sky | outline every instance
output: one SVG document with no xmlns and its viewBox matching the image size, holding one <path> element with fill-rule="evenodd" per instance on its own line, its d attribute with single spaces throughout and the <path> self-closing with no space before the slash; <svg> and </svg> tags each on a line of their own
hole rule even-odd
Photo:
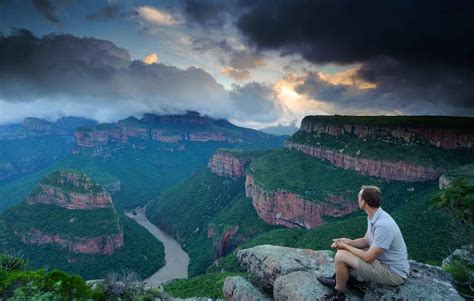
<svg viewBox="0 0 474 301">
<path fill-rule="evenodd" d="M 354 0 L 326 1 L 271 0 L 254 1 L 244 0 L 180 0 L 172 1 L 106 0 L 0 0 L 0 124 L 20 122 L 26 117 L 38 117 L 53 120 L 65 116 L 78 116 L 92 118 L 102 122 L 112 122 L 133 115 L 140 117 L 143 113 L 174 114 L 192 110 L 216 118 L 226 118 L 239 125 L 257 128 L 280 125 L 298 125 L 304 116 L 321 114 L 360 115 L 435 115 L 474 116 L 474 22 L 471 17 L 474 1 Z"/>
</svg>

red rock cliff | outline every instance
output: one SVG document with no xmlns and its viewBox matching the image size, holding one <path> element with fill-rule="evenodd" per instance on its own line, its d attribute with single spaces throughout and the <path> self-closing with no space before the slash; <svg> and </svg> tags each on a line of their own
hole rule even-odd
<svg viewBox="0 0 474 301">
<path fill-rule="evenodd" d="M 337 150 L 320 147 L 316 147 L 308 145 L 289 142 L 284 144 L 286 148 L 297 150 L 306 154 L 329 162 L 341 168 L 353 170 L 363 175 L 379 177 L 388 180 L 396 180 L 412 182 L 419 181 L 427 181 L 436 179 L 442 174 L 444 170 L 439 168 L 434 168 L 419 166 L 415 164 L 404 161 L 395 161 L 381 160 L 365 159 L 351 156 L 341 153 Z"/>
<path fill-rule="evenodd" d="M 361 125 L 354 125 L 347 123 L 327 123 L 313 118 L 306 118 L 302 121 L 300 130 L 309 133 L 321 133 L 336 136 L 344 134 L 352 134 L 361 139 L 372 137 L 390 137 L 402 139 L 406 142 L 411 142 L 421 138 L 427 140 L 432 144 L 445 149 L 452 149 L 464 147 L 469 148 L 474 147 L 474 128 L 438 128 L 435 123 L 433 126 L 424 126 L 420 125 L 414 126 L 389 126 L 385 127 Z"/>
<path fill-rule="evenodd" d="M 117 249 L 123 246 L 124 243 L 123 232 L 114 235 L 89 238 L 66 237 L 58 234 L 54 235 L 43 233 L 38 230 L 31 230 L 25 233 L 15 232 L 15 233 L 23 243 L 37 245 L 54 244 L 58 245 L 70 252 L 88 254 L 96 254 L 111 255 Z"/>
<path fill-rule="evenodd" d="M 350 213 L 354 211 L 358 208 L 357 202 L 344 200 L 341 196 L 332 196 L 328 198 L 326 203 L 316 203 L 302 198 L 294 193 L 282 190 L 272 191 L 265 190 L 257 185 L 254 179 L 251 175 L 247 175 L 245 185 L 246 196 L 251 198 L 254 208 L 261 219 L 270 224 L 277 225 L 281 225 L 292 228 L 314 228 L 323 224 L 322 217 L 325 216 L 339 217 Z"/>
<path fill-rule="evenodd" d="M 212 172 L 220 176 L 229 177 L 244 177 L 246 168 L 251 161 L 251 159 L 243 159 L 233 156 L 231 152 L 222 151 L 218 151 L 213 155 L 208 164 L 208 166 Z"/>
<path fill-rule="evenodd" d="M 216 231 L 214 225 L 208 225 L 208 238 L 212 239 L 217 258 L 218 257 L 222 257 L 226 255 L 230 249 L 231 250 L 235 242 L 232 240 L 235 236 L 239 229 L 239 224 L 226 229 L 220 237 L 216 237 Z"/>
</svg>

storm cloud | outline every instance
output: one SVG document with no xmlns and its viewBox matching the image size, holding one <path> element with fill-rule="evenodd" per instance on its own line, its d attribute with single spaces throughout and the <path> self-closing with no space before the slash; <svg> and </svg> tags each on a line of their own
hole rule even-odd
<svg viewBox="0 0 474 301">
<path fill-rule="evenodd" d="M 287 0 L 265 1 L 233 1 L 226 13 L 231 14 L 236 11 L 235 25 L 240 31 L 248 45 L 260 51 L 275 50 L 282 55 L 299 55 L 316 66 L 331 64 L 351 66 L 355 64 L 362 65 L 358 76 L 377 85 L 374 95 L 365 93 L 365 97 L 376 97 L 371 99 L 366 99 L 363 103 L 379 105 L 380 96 L 388 99 L 386 108 L 397 106 L 396 102 L 400 105 L 430 104 L 450 107 L 458 113 L 465 113 L 465 108 L 474 109 L 474 101 L 474 26 L 472 16 L 474 1 L 460 1 L 452 2 L 440 0 L 360 1 L 354 0 L 332 1 L 297 1 Z M 220 7 L 218 11 L 206 17 L 221 20 L 226 8 Z M 197 22 L 203 22 L 187 10 L 188 14 Z"/>
<path fill-rule="evenodd" d="M 94 107 L 108 110 L 108 115 L 114 115 L 117 111 L 127 115 L 148 112 L 183 112 L 187 110 L 194 110 L 211 116 L 237 119 L 244 118 L 248 112 L 255 112 L 253 120 L 269 120 L 278 117 L 278 107 L 272 108 L 273 101 L 270 94 L 258 89 L 260 84 L 252 84 L 249 89 L 244 86 L 235 86 L 233 91 L 227 90 L 208 73 L 201 69 L 193 67 L 183 69 L 156 63 L 146 64 L 138 60 L 131 60 L 129 53 L 109 41 L 92 38 L 80 38 L 72 35 L 56 34 L 46 35 L 40 38 L 25 30 L 19 30 L 8 36 L 0 38 L 0 100 L 9 104 L 9 109 L 14 104 L 34 104 L 40 100 L 51 102 L 51 115 L 55 114 L 64 107 L 71 106 L 75 108 L 80 107 L 89 110 Z M 270 108 L 273 113 L 267 116 L 265 111 Z M 107 116 L 107 118 L 122 118 L 122 116 Z M 82 112 L 86 117 L 88 112 Z"/>
</svg>

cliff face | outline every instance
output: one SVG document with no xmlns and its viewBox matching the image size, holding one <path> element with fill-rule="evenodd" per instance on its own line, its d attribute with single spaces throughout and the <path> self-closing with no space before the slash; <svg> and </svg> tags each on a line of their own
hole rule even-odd
<svg viewBox="0 0 474 301">
<path fill-rule="evenodd" d="M 211 224 L 208 228 L 207 236 L 212 240 L 215 252 L 216 252 L 216 257 L 222 257 L 226 255 L 237 243 L 233 241 L 239 229 L 239 225 L 233 226 L 227 229 L 218 237 L 216 235 L 216 228 Z"/>
<path fill-rule="evenodd" d="M 251 161 L 251 159 L 245 159 L 234 156 L 231 152 L 219 151 L 213 155 L 208 164 L 208 166 L 212 172 L 220 176 L 227 177 L 244 177 L 246 168 Z"/>
<path fill-rule="evenodd" d="M 293 193 L 281 190 L 275 191 L 267 191 L 258 186 L 251 175 L 247 175 L 245 185 L 246 196 L 251 198 L 254 208 L 261 219 L 270 224 L 277 225 L 281 225 L 292 228 L 314 228 L 323 224 L 322 216 L 326 216 L 339 217 L 350 213 L 354 211 L 358 208 L 358 203 L 347 201 L 339 196 L 332 196 L 328 198 L 326 203 L 322 203 L 318 204 L 304 199 Z"/>
<path fill-rule="evenodd" d="M 123 231 L 117 234 L 109 236 L 103 236 L 88 238 L 76 238 L 72 239 L 69 237 L 57 234 L 53 235 L 41 232 L 40 230 L 33 229 L 25 233 L 15 232 L 15 233 L 23 243 L 36 245 L 55 244 L 60 246 L 70 252 L 88 254 L 98 254 L 109 255 L 113 254 L 115 250 L 123 246 L 124 242 Z"/>
<path fill-rule="evenodd" d="M 419 181 L 427 181 L 436 179 L 442 174 L 444 170 L 440 168 L 423 167 L 412 163 L 400 161 L 377 160 L 360 158 L 347 155 L 336 150 L 291 142 L 287 142 L 285 145 L 286 148 L 300 151 L 306 154 L 329 162 L 341 168 L 353 170 L 363 175 L 373 176 L 389 180 L 396 180 L 412 182 Z"/>
<path fill-rule="evenodd" d="M 27 202 L 32 205 L 41 203 L 44 204 L 52 204 L 69 209 L 85 209 L 90 210 L 90 209 L 111 207 L 111 202 L 112 202 L 110 194 L 106 192 L 92 193 L 65 192 L 59 188 L 46 185 L 40 185 L 38 193 L 27 198 Z"/>
<path fill-rule="evenodd" d="M 453 126 L 449 127 L 439 128 L 435 122 L 431 125 L 425 125 L 419 124 L 400 126 L 395 125 L 381 126 L 376 126 L 353 124 L 342 121 L 338 123 L 331 122 L 329 123 L 312 117 L 303 119 L 300 130 L 309 133 L 328 134 L 334 136 L 338 136 L 344 134 L 352 134 L 361 139 L 372 137 L 391 137 L 404 140 L 406 142 L 412 142 L 421 139 L 425 139 L 435 146 L 447 149 L 464 148 L 470 148 L 474 146 L 474 128 L 465 127 L 463 128 Z"/>
</svg>

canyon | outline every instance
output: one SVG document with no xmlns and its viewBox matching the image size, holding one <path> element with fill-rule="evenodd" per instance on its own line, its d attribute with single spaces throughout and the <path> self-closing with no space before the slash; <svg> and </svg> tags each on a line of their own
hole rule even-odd
<svg viewBox="0 0 474 301">
<path fill-rule="evenodd" d="M 214 154 L 209 161 L 208 166 L 211 171 L 219 176 L 226 177 L 238 177 L 236 178 L 244 177 L 246 169 L 252 160 L 251 158 L 240 158 L 231 151 L 222 150 L 218 150 Z"/>
</svg>

